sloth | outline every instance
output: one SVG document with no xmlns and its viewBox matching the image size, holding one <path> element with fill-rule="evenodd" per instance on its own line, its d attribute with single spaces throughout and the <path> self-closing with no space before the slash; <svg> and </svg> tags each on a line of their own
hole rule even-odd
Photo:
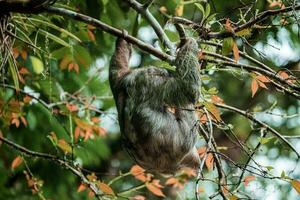
<svg viewBox="0 0 300 200">
<path fill-rule="evenodd" d="M 133 69 L 128 68 L 129 62 L 131 55 L 131 45 L 127 43 L 124 39 L 118 38 L 116 42 L 116 48 L 111 60 L 109 70 L 109 81 L 118 112 L 118 117 L 122 139 L 128 152 L 139 165 L 148 170 L 160 173 L 173 174 L 181 168 L 186 167 L 197 169 L 200 163 L 200 159 L 195 146 L 197 135 L 197 118 L 194 110 L 194 106 L 198 99 L 200 94 L 199 90 L 200 86 L 200 67 L 198 61 L 198 45 L 194 38 L 186 38 L 180 48 L 178 49 L 174 63 L 175 71 L 169 71 L 162 68 L 151 66 Z"/>
</svg>

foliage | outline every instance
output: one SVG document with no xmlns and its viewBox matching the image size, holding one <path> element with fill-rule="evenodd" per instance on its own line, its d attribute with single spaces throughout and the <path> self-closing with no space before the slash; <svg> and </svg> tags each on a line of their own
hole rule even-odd
<svg viewBox="0 0 300 200">
<path fill-rule="evenodd" d="M 152 55 L 149 46 L 156 46 L 157 55 L 172 57 L 172 46 L 180 37 L 173 25 L 174 21 L 183 24 L 187 35 L 198 39 L 202 50 L 199 54 L 199 59 L 202 63 L 202 97 L 195 107 L 204 134 L 199 134 L 198 152 L 203 161 L 202 166 L 203 174 L 198 174 L 190 169 L 183 169 L 175 175 L 165 176 L 151 173 L 136 165 L 123 149 L 118 127 L 116 110 L 108 82 L 108 70 L 109 60 L 114 50 L 115 33 L 105 32 L 95 24 L 87 24 L 73 16 L 68 17 L 51 13 L 47 9 L 36 12 L 15 12 L 10 15 L 0 14 L 1 27 L 0 36 L 0 67 L 1 72 L 0 95 L 0 138 L 6 138 L 14 144 L 1 140 L 0 146 L 0 199 L 88 199 L 97 198 L 142 200 L 159 198 L 180 199 L 209 198 L 223 199 L 253 198 L 266 199 L 265 191 L 270 192 L 269 186 L 274 187 L 274 199 L 294 199 L 299 197 L 300 185 L 299 151 L 300 113 L 300 94 L 299 63 L 300 59 L 299 20 L 299 6 L 290 1 L 250 1 L 207 1 L 160 0 L 139 2 L 147 5 L 149 11 L 158 22 L 166 36 L 155 33 L 149 19 L 131 5 L 122 0 L 70 1 L 58 0 L 52 6 L 85 14 L 120 30 L 126 30 L 132 36 L 145 42 L 148 46 L 141 51 L 141 45 L 135 43 L 131 65 L 135 67 L 151 65 L 172 69 L 172 63 L 169 59 L 159 60 Z M 264 18 L 242 28 L 244 24 L 260 18 L 262 12 L 270 10 Z M 167 38 L 171 41 L 164 44 L 160 41 Z M 289 6 L 295 9 L 285 11 Z"/>
</svg>

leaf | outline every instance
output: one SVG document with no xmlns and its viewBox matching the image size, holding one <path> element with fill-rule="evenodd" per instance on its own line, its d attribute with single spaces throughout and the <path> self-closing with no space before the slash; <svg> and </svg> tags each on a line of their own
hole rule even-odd
<svg viewBox="0 0 300 200">
<path fill-rule="evenodd" d="M 146 183 L 146 185 L 147 189 L 157 196 L 164 197 L 165 197 L 165 196 L 160 188 L 161 187 L 156 187 L 158 186 L 152 183 Z"/>
<path fill-rule="evenodd" d="M 213 154 L 212 153 L 208 153 L 207 156 L 206 160 L 205 161 L 206 166 L 209 171 L 211 171 L 213 168 L 214 161 Z"/>
<path fill-rule="evenodd" d="M 132 198 L 134 200 L 143 200 L 147 199 L 143 196 L 141 195 L 137 195 Z"/>
<path fill-rule="evenodd" d="M 27 54 L 28 56 L 27 51 L 23 50 L 21 52 L 21 56 L 23 60 L 26 60 L 27 58 Z"/>
<path fill-rule="evenodd" d="M 220 112 L 218 108 L 213 104 L 208 102 L 203 103 L 204 105 L 207 109 L 213 116 L 216 120 L 220 122 L 221 121 L 222 121 L 220 114 Z"/>
<path fill-rule="evenodd" d="M 20 124 L 20 122 L 18 118 L 14 118 L 11 120 L 11 124 L 16 124 L 14 125 L 18 128 Z"/>
<path fill-rule="evenodd" d="M 113 195 L 113 196 L 115 195 L 114 192 L 110 186 L 105 183 L 98 181 L 97 184 L 98 188 L 105 194 L 109 195 Z"/>
<path fill-rule="evenodd" d="M 235 41 L 233 44 L 233 50 L 232 48 L 235 62 L 238 62 L 240 58 L 238 46 L 237 45 Z"/>
<path fill-rule="evenodd" d="M 96 39 L 94 34 L 89 28 L 87 31 L 88 38 L 92 41 L 94 42 Z"/>
<path fill-rule="evenodd" d="M 217 103 L 224 104 L 224 100 L 218 96 L 216 95 L 212 95 L 211 98 L 213 103 Z"/>
<path fill-rule="evenodd" d="M 201 158 L 203 158 L 207 150 L 208 149 L 204 146 L 197 149 L 197 150 L 200 157 Z"/>
<path fill-rule="evenodd" d="M 0 138 L 3 138 L 3 134 L 1 130 L 0 131 Z M 2 145 L 2 141 L 0 139 L 0 147 Z"/>
<path fill-rule="evenodd" d="M 61 149 L 66 153 L 72 153 L 72 148 L 64 139 L 60 139 L 59 141 L 58 139 L 58 144 L 57 144 L 60 149 Z"/>
<path fill-rule="evenodd" d="M 21 121 L 26 128 L 27 124 L 27 120 L 24 118 L 26 117 L 20 116 Z"/>
<path fill-rule="evenodd" d="M 133 165 L 130 171 L 130 173 L 134 176 L 136 176 L 144 173 L 145 171 L 145 169 L 144 169 L 138 165 L 134 165 L 134 167 Z"/>
<path fill-rule="evenodd" d="M 225 27 L 226 31 L 230 32 L 234 32 L 233 28 L 231 27 L 231 23 L 229 18 L 226 19 Z"/>
<path fill-rule="evenodd" d="M 231 53 L 233 49 L 234 41 L 232 37 L 228 37 L 223 40 L 222 51 L 222 55 L 227 55 Z"/>
<path fill-rule="evenodd" d="M 180 5 L 178 6 L 177 6 L 175 11 L 175 15 L 180 17 L 181 16 L 183 15 L 184 7 L 184 5 Z"/>
<path fill-rule="evenodd" d="M 274 137 L 267 137 L 269 138 L 262 137 L 264 138 L 260 138 L 260 142 L 261 144 L 265 144 L 271 141 Z"/>
<path fill-rule="evenodd" d="M 68 65 L 72 60 L 72 58 L 71 57 L 67 55 L 68 56 L 63 57 L 63 58 L 60 63 L 59 65 L 62 70 L 67 69 Z"/>
<path fill-rule="evenodd" d="M 15 87 L 17 91 L 20 89 L 19 82 L 17 67 L 14 61 L 11 56 L 8 57 L 9 71 L 12 77 L 14 84 Z"/>
<path fill-rule="evenodd" d="M 92 117 L 91 120 L 93 123 L 98 123 L 102 120 L 98 117 Z"/>
<path fill-rule="evenodd" d="M 38 58 L 34 56 L 29 56 L 29 59 L 31 64 L 33 68 L 33 71 L 37 74 L 39 74 L 43 72 L 44 70 L 44 65 L 42 61 Z"/>
<path fill-rule="evenodd" d="M 251 83 L 252 99 L 256 93 L 258 89 L 258 83 L 254 78 Z"/>
<path fill-rule="evenodd" d="M 255 79 L 261 81 L 259 82 L 268 83 L 270 82 L 269 78 L 263 75 L 259 75 L 255 77 Z"/>
<path fill-rule="evenodd" d="M 240 37 L 244 36 L 248 36 L 251 35 L 251 29 L 250 28 L 246 28 L 246 29 L 241 30 L 236 33 L 237 36 L 242 36 Z"/>
<path fill-rule="evenodd" d="M 248 175 L 250 176 L 246 176 L 244 179 L 244 184 L 246 187 L 249 183 L 251 181 L 255 180 L 256 177 L 252 175 Z"/>
<path fill-rule="evenodd" d="M 205 16 L 206 19 L 210 14 L 211 10 L 210 4 L 208 3 L 206 3 Z"/>
<path fill-rule="evenodd" d="M 291 181 L 291 184 L 296 191 L 300 194 L 300 181 L 294 179 L 294 180 Z"/>
<path fill-rule="evenodd" d="M 23 162 L 23 158 L 21 156 L 17 156 L 12 162 L 11 167 L 12 170 L 16 168 L 22 164 Z"/>
<path fill-rule="evenodd" d="M 77 191 L 78 193 L 83 191 L 87 189 L 87 187 L 83 184 L 81 183 L 78 188 Z"/>
<path fill-rule="evenodd" d="M 240 198 L 236 197 L 238 196 L 232 195 L 229 197 L 229 200 L 238 200 Z"/>
<path fill-rule="evenodd" d="M 167 8 L 164 6 L 163 6 L 159 8 L 159 11 L 162 13 L 167 13 Z"/>
<path fill-rule="evenodd" d="M 78 109 L 77 105 L 70 103 L 71 104 L 67 103 L 66 106 L 66 107 L 70 112 L 74 112 L 78 111 Z"/>
<path fill-rule="evenodd" d="M 267 87 L 263 82 L 257 81 L 260 87 L 264 88 L 265 89 L 269 89 Z"/>
<path fill-rule="evenodd" d="M 204 19 L 205 14 L 205 10 L 203 6 L 201 4 L 197 3 L 195 3 L 195 5 L 201 12 L 203 16 Z"/>
</svg>

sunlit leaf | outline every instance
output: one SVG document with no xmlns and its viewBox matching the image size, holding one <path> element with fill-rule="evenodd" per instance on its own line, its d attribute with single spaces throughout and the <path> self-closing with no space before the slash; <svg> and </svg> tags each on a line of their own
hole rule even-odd
<svg viewBox="0 0 300 200">
<path fill-rule="evenodd" d="M 222 51 L 222 55 L 227 55 L 231 53 L 233 49 L 234 43 L 234 39 L 232 37 L 228 37 L 223 40 Z"/>
<path fill-rule="evenodd" d="M 71 148 L 70 144 L 69 144 L 63 139 L 59 139 L 57 144 L 60 149 L 61 149 L 66 153 L 72 153 L 72 146 Z"/>
<path fill-rule="evenodd" d="M 81 183 L 78 188 L 77 191 L 77 192 L 81 192 L 87 189 L 87 187 L 83 184 Z"/>
<path fill-rule="evenodd" d="M 214 161 L 213 154 L 212 153 L 208 153 L 205 161 L 206 166 L 209 171 L 211 171 L 212 170 L 214 165 Z"/>
<path fill-rule="evenodd" d="M 232 47 L 235 62 L 238 62 L 240 58 L 238 46 L 237 45 L 235 41 L 233 44 L 233 49 Z"/>
<path fill-rule="evenodd" d="M 157 184 L 150 183 L 146 183 L 146 185 L 147 189 L 157 196 L 164 197 L 165 197 L 165 196 L 162 191 L 161 189 L 162 187 L 157 186 Z"/>
<path fill-rule="evenodd" d="M 291 184 L 296 191 L 300 194 L 300 181 L 294 179 L 294 180 L 291 181 Z"/>
<path fill-rule="evenodd" d="M 218 108 L 213 104 L 208 102 L 204 102 L 206 103 L 203 103 L 206 108 L 213 116 L 217 121 L 222 121 L 220 112 Z"/>
<path fill-rule="evenodd" d="M 145 169 L 144 169 L 138 165 L 134 165 L 134 167 L 133 165 L 130 171 L 130 173 L 134 176 L 140 175 L 141 174 L 145 172 Z"/>
<path fill-rule="evenodd" d="M 237 36 L 242 36 L 240 37 L 244 36 L 248 36 L 252 34 L 251 31 L 251 29 L 250 28 L 246 28 L 242 30 L 241 30 L 236 33 Z"/>
<path fill-rule="evenodd" d="M 110 195 L 115 195 L 114 192 L 110 186 L 105 183 L 98 181 L 97 184 L 98 188 L 105 194 Z"/>
<path fill-rule="evenodd" d="M 181 5 L 177 6 L 177 7 L 175 11 L 175 15 L 178 16 L 182 16 L 183 14 L 184 9 L 184 5 Z"/>
<path fill-rule="evenodd" d="M 33 68 L 33 71 L 37 74 L 39 74 L 43 72 L 44 70 L 44 65 L 42 61 L 38 58 L 34 56 L 29 56 L 29 59 Z"/>
<path fill-rule="evenodd" d="M 254 181 L 256 177 L 252 175 L 248 175 L 250 176 L 246 176 L 244 179 L 244 185 L 247 186 L 248 186 L 249 182 L 253 181 L 253 179 Z"/>
<path fill-rule="evenodd" d="M 141 195 L 137 195 L 132 198 L 134 200 L 145 200 L 147 199 L 143 196 Z"/>
<path fill-rule="evenodd" d="M 12 162 L 11 167 L 12 170 L 16 168 L 22 164 L 23 162 L 23 158 L 21 156 L 17 156 Z"/>
<path fill-rule="evenodd" d="M 258 89 L 258 83 L 254 78 L 251 83 L 251 86 L 252 96 L 253 98 L 256 93 Z"/>
</svg>

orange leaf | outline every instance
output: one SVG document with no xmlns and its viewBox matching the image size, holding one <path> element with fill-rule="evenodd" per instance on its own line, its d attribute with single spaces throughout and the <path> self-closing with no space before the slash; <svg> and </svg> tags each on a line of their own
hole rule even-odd
<svg viewBox="0 0 300 200">
<path fill-rule="evenodd" d="M 231 27 L 231 23 L 229 18 L 226 19 L 225 27 L 226 31 L 230 32 L 234 32 L 233 28 Z"/>
<path fill-rule="evenodd" d="M 27 95 L 23 98 L 23 102 L 26 104 L 30 103 L 32 99 L 33 98 Z"/>
<path fill-rule="evenodd" d="M 144 196 L 140 195 L 137 195 L 133 197 L 133 200 L 145 200 L 146 198 Z"/>
<path fill-rule="evenodd" d="M 77 142 L 80 135 L 82 131 L 81 130 L 77 125 L 74 132 L 74 138 L 76 142 Z"/>
<path fill-rule="evenodd" d="M 130 171 L 130 173 L 134 176 L 136 176 L 144 173 L 145 171 L 145 169 L 144 169 L 138 165 L 134 165 L 134 167 L 133 165 Z"/>
<path fill-rule="evenodd" d="M 110 186 L 105 183 L 98 181 L 97 184 L 98 188 L 104 193 L 108 195 L 115 195 L 114 192 Z"/>
<path fill-rule="evenodd" d="M 213 168 L 214 161 L 213 154 L 212 153 L 208 153 L 207 156 L 206 160 L 205 161 L 206 166 L 209 171 L 211 171 Z"/>
<path fill-rule="evenodd" d="M 86 190 L 87 187 L 83 184 L 81 183 L 78 188 L 77 191 L 77 192 L 81 192 L 85 190 Z"/>
<path fill-rule="evenodd" d="M 21 56 L 23 59 L 24 60 L 28 59 L 27 58 L 27 51 L 23 50 L 21 52 Z"/>
<path fill-rule="evenodd" d="M 240 58 L 238 46 L 237 45 L 235 41 L 233 44 L 233 50 L 232 48 L 233 51 L 234 59 L 237 63 L 239 59 Z"/>
<path fill-rule="evenodd" d="M 300 181 L 294 179 L 294 180 L 291 181 L 291 184 L 298 193 L 300 194 Z"/>
<path fill-rule="evenodd" d="M 217 103 L 224 104 L 224 100 L 218 96 L 216 95 L 212 95 L 211 98 L 213 103 Z"/>
<path fill-rule="evenodd" d="M 244 184 L 246 187 L 249 183 L 251 181 L 255 180 L 256 177 L 252 175 L 248 175 L 250 176 L 246 176 L 244 179 Z"/>
<path fill-rule="evenodd" d="M 179 189 L 182 189 L 183 188 L 183 184 L 181 183 L 180 182 L 177 178 L 171 177 L 173 178 L 166 179 L 168 180 L 164 183 L 167 185 L 173 185 L 171 186 L 175 187 Z"/>
<path fill-rule="evenodd" d="M 94 33 L 89 29 L 87 31 L 88 38 L 92 41 L 95 41 L 96 40 L 95 37 Z"/>
<path fill-rule="evenodd" d="M 289 77 L 288 73 L 285 72 L 285 71 L 281 71 L 278 73 L 280 77 L 284 79 L 288 79 Z"/>
<path fill-rule="evenodd" d="M 187 175 L 189 177 L 196 177 L 196 175 L 195 170 L 189 167 L 185 167 L 183 168 L 182 169 L 182 173 Z"/>
<path fill-rule="evenodd" d="M 91 120 L 93 123 L 98 123 L 102 120 L 98 117 L 92 117 Z"/>
<path fill-rule="evenodd" d="M 61 60 L 61 61 L 59 65 L 62 70 L 66 69 L 68 66 L 68 65 L 72 60 L 73 59 L 68 56 L 67 56 L 65 57 Z"/>
<path fill-rule="evenodd" d="M 20 124 L 20 122 L 18 118 L 14 118 L 11 120 L 11 124 L 16 124 L 14 125 L 18 128 Z"/>
<path fill-rule="evenodd" d="M 253 98 L 256 93 L 258 89 L 258 82 L 254 79 L 253 79 L 251 84 L 252 98 Z"/>
<path fill-rule="evenodd" d="M 25 127 L 27 126 L 27 122 L 25 118 L 26 117 L 20 116 L 20 118 L 22 122 Z"/>
<path fill-rule="evenodd" d="M 267 89 L 269 89 L 267 87 L 263 82 L 257 81 L 260 87 Z"/>
<path fill-rule="evenodd" d="M 218 122 L 222 121 L 220 114 L 220 112 L 218 108 L 213 104 L 208 102 L 205 102 L 204 105 L 207 109 Z"/>
<path fill-rule="evenodd" d="M 11 167 L 11 169 L 14 169 L 21 165 L 23 162 L 23 158 L 21 156 L 17 156 L 12 162 Z"/>
<path fill-rule="evenodd" d="M 165 183 L 167 185 L 173 185 L 179 182 L 178 179 L 177 179 L 173 177 L 172 177 L 168 179 L 167 180 Z"/>
<path fill-rule="evenodd" d="M 68 104 L 67 102 L 66 106 L 67 108 L 70 112 L 74 112 L 78 111 L 78 107 L 74 104 L 70 103 L 72 104 Z"/>
<path fill-rule="evenodd" d="M 26 69 L 28 68 L 22 67 L 21 67 L 19 71 L 19 73 L 23 75 L 30 74 L 28 70 Z"/>
<path fill-rule="evenodd" d="M 20 54 L 18 49 L 17 48 L 13 48 L 13 57 L 16 58 L 20 55 L 18 54 Z"/>
<path fill-rule="evenodd" d="M 261 82 L 268 83 L 271 81 L 268 79 L 269 78 L 263 75 L 259 75 L 255 77 L 255 79 L 260 81 Z"/>
<path fill-rule="evenodd" d="M 158 187 L 154 184 L 150 183 L 146 183 L 146 185 L 147 189 L 157 196 L 164 197 L 165 197 L 165 196 L 160 188 Z"/>
<path fill-rule="evenodd" d="M 202 158 L 203 158 L 207 150 L 207 148 L 205 146 L 203 147 L 198 148 L 198 153 L 201 159 Z"/>
<path fill-rule="evenodd" d="M 57 144 L 60 149 L 61 149 L 66 153 L 72 153 L 72 148 L 64 139 L 60 139 L 59 141 L 58 139 L 58 144 Z"/>
</svg>

